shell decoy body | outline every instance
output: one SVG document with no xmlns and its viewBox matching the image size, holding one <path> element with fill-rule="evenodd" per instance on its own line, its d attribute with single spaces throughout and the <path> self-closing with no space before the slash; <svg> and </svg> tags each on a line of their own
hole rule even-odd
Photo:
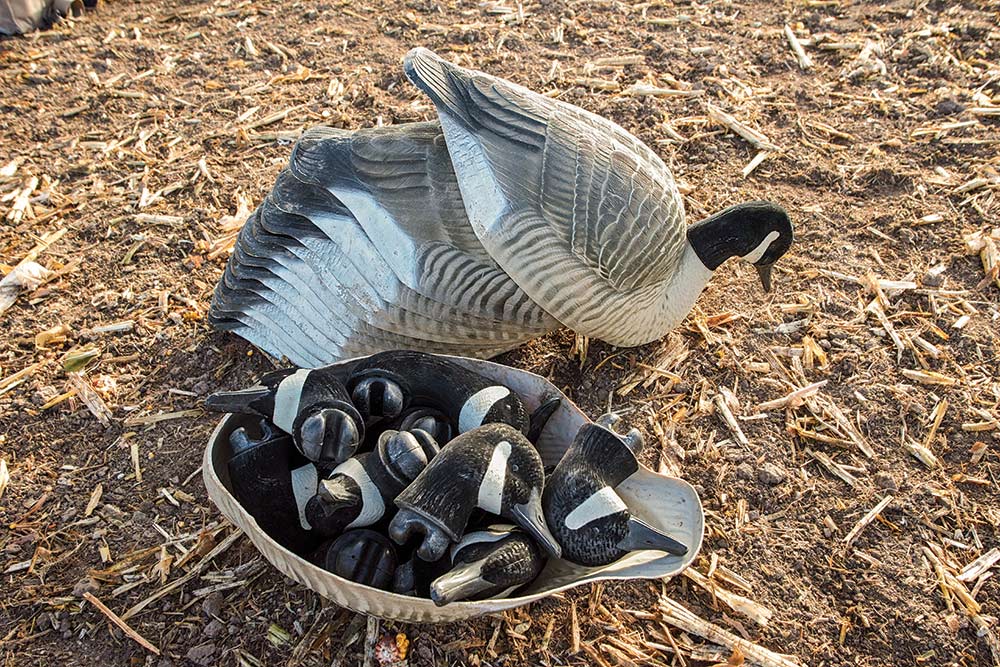
<svg viewBox="0 0 1000 667">
<path fill-rule="evenodd" d="M 340 463 L 354 454 L 364 436 L 364 423 L 337 373 L 331 369 L 285 369 L 268 373 L 260 378 L 258 385 L 242 390 L 213 393 L 206 400 L 206 406 L 217 411 L 258 415 L 271 420 L 277 427 L 293 436 L 293 440 L 299 451 L 311 461 L 326 463 Z"/>
<path fill-rule="evenodd" d="M 526 435 L 529 427 L 529 417 L 520 398 L 508 388 L 442 357 L 410 350 L 398 350 L 376 354 L 360 362 L 352 371 L 347 384 L 354 402 L 366 420 L 394 418 L 410 407 L 429 407 L 445 415 L 460 433 L 489 423 L 505 423 Z"/>
<path fill-rule="evenodd" d="M 430 595 L 435 604 L 441 606 L 459 600 L 507 597 L 518 588 L 533 581 L 541 571 L 545 561 L 536 544 L 526 533 L 512 525 L 492 525 L 484 530 L 467 533 L 451 550 L 452 568 L 446 573 L 434 580 L 430 588 Z"/>
<path fill-rule="evenodd" d="M 260 437 L 253 438 L 244 427 L 237 428 L 228 438 L 233 454 L 228 463 L 228 470 L 234 496 L 267 534 L 284 547 L 300 555 L 314 548 L 320 541 L 305 516 L 305 508 L 310 497 L 315 494 L 318 481 L 317 468 L 296 450 L 289 435 L 280 432 L 265 420 L 260 423 Z"/>
<path fill-rule="evenodd" d="M 544 472 L 539 454 L 521 432 L 506 424 L 488 424 L 461 434 L 452 440 L 394 501 L 399 510 L 389 525 L 389 536 L 399 544 L 406 544 L 411 537 L 420 537 L 421 543 L 416 553 L 429 562 L 441 558 L 450 544 L 461 539 L 473 511 L 478 508 L 512 521 L 529 533 L 550 555 L 559 556 L 559 547 L 546 525 L 541 506 L 541 494 L 544 483 Z"/>
<path fill-rule="evenodd" d="M 383 535 L 371 530 L 360 529 L 348 531 L 336 539 L 326 542 L 316 550 L 311 559 L 317 565 L 343 578 L 375 588 L 387 590 L 391 587 L 397 565 L 397 558 L 395 548 L 391 541 Z"/>
<path fill-rule="evenodd" d="M 405 487 L 417 477 L 439 450 L 438 443 L 427 433 L 418 429 L 413 431 L 386 431 L 381 434 L 375 450 L 352 457 L 334 469 L 328 477 L 320 481 L 316 495 L 309 500 L 306 506 L 306 518 L 315 531 L 324 536 L 336 536 L 345 530 L 373 525 L 396 509 L 392 502 Z"/>
<path fill-rule="evenodd" d="M 624 437 L 611 429 L 617 417 L 605 414 L 598 422 L 582 426 L 572 444 L 547 480 L 543 501 L 546 521 L 561 546 L 563 559 L 585 566 L 607 565 L 634 550 L 655 549 L 678 555 L 686 553 L 687 547 L 632 515 L 615 488 L 639 469 L 636 453 L 642 448 L 642 436 L 634 428 Z"/>
</svg>

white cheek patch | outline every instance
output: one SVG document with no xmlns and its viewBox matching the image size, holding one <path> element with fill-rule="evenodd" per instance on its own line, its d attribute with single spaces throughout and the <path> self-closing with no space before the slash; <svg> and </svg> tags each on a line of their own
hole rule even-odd
<svg viewBox="0 0 1000 667">
<path fill-rule="evenodd" d="M 479 488 L 477 506 L 486 511 L 495 514 L 499 514 L 502 506 L 503 491 L 505 484 L 507 465 L 512 449 L 511 444 L 504 440 L 497 444 L 492 454 L 490 462 Z"/>
<path fill-rule="evenodd" d="M 759 260 L 772 244 L 780 235 L 778 231 L 771 231 L 759 245 L 750 253 L 741 258 L 748 262 L 753 263 Z"/>
<path fill-rule="evenodd" d="M 273 423 L 287 433 L 292 434 L 293 426 L 298 410 L 304 384 L 311 370 L 307 369 L 300 369 L 280 382 L 277 388 L 274 401 Z"/>
<path fill-rule="evenodd" d="M 627 509 L 626 505 L 610 486 L 604 486 L 569 513 L 564 520 L 566 527 L 571 530 L 576 530 L 595 520 L 620 512 Z"/>
<path fill-rule="evenodd" d="M 350 458 L 335 469 L 333 473 L 342 474 L 354 480 L 360 488 L 363 506 L 361 512 L 357 518 L 345 527 L 347 529 L 368 526 L 377 522 L 383 515 L 385 511 L 385 504 L 377 487 L 361 464 L 357 459 Z"/>
<path fill-rule="evenodd" d="M 450 552 L 452 560 L 454 560 L 455 554 L 469 545 L 483 543 L 491 543 L 499 541 L 509 536 L 511 531 L 516 526 L 504 524 L 494 524 L 485 530 L 468 533 L 457 543 L 452 545 Z"/>
<path fill-rule="evenodd" d="M 469 397 L 461 409 L 459 417 L 459 432 L 463 433 L 481 425 L 484 418 L 494 404 L 510 395 L 510 390 L 502 386 L 492 386 L 481 390 Z"/>
<path fill-rule="evenodd" d="M 306 517 L 305 509 L 308 502 L 316 493 L 318 481 L 318 470 L 313 464 L 307 464 L 291 471 L 291 483 L 298 513 L 299 523 L 303 529 L 308 530 L 312 528 Z"/>
</svg>

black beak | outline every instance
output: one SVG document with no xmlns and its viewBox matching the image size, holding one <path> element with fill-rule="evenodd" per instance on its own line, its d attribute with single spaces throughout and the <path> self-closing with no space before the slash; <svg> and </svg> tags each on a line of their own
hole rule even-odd
<svg viewBox="0 0 1000 667">
<path fill-rule="evenodd" d="M 754 266 L 757 271 L 760 278 L 763 289 L 768 294 L 771 290 L 771 276 L 773 264 L 756 264 Z"/>
</svg>

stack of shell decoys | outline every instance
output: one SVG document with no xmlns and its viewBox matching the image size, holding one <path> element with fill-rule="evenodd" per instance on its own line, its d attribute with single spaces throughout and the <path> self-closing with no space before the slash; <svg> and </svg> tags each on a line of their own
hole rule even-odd
<svg viewBox="0 0 1000 667">
<path fill-rule="evenodd" d="M 550 399 L 529 415 L 517 393 L 445 358 L 414 351 L 388 351 L 360 360 L 352 366 L 280 371 L 263 376 L 254 388 L 215 393 L 206 400 L 209 408 L 254 416 L 260 423 L 231 432 L 228 473 L 233 495 L 263 530 L 281 546 L 346 579 L 395 593 L 431 598 L 438 606 L 462 600 L 509 596 L 534 581 L 550 557 L 589 567 L 611 563 L 638 549 L 684 554 L 688 547 L 633 516 L 614 489 L 639 468 L 635 455 L 643 443 L 637 431 L 622 435 L 614 431 L 612 415 L 583 427 L 561 460 L 547 475 L 534 443 L 559 401 Z"/>
<path fill-rule="evenodd" d="M 209 318 L 216 327 L 236 332 L 268 353 L 306 368 L 385 350 L 410 349 L 486 359 L 561 325 L 619 346 L 634 346 L 658 339 L 685 317 L 714 272 L 728 258 L 739 257 L 755 265 L 765 289 L 770 289 L 770 268 L 792 243 L 792 227 L 786 212 L 772 203 L 754 202 L 733 206 L 687 227 L 681 197 L 667 167 L 651 149 L 613 122 L 493 76 L 455 65 L 420 47 L 405 56 L 405 75 L 433 101 L 438 120 L 354 131 L 317 127 L 304 134 L 269 195 L 245 224 L 213 299 Z"/>
</svg>

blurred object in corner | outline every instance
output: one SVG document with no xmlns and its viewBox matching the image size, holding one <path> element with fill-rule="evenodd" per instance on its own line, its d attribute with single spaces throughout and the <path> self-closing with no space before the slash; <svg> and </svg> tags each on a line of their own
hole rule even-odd
<svg viewBox="0 0 1000 667">
<path fill-rule="evenodd" d="M 98 0 L 0 0 L 0 35 L 18 35 L 49 27 L 57 20 L 71 12 L 76 16 L 81 14 L 84 7 L 93 8 L 97 6 Z"/>
</svg>

